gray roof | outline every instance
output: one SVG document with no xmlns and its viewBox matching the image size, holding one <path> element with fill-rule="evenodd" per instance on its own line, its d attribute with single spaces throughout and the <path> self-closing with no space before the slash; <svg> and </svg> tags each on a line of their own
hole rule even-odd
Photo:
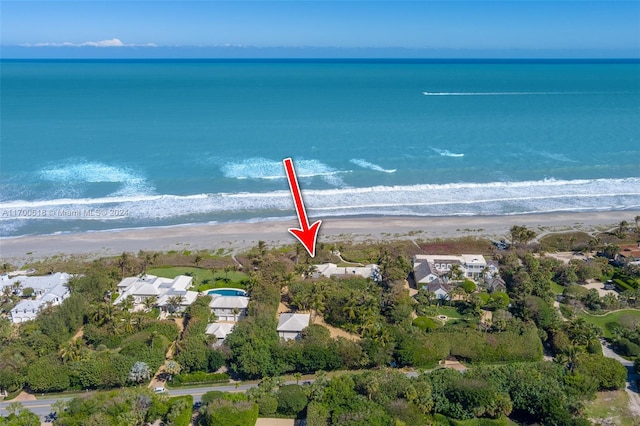
<svg viewBox="0 0 640 426">
<path fill-rule="evenodd" d="M 440 289 L 448 293 L 451 291 L 451 286 L 439 278 L 428 283 L 426 287 L 429 292 L 435 292 Z"/>
<path fill-rule="evenodd" d="M 308 327 L 310 319 L 310 314 L 283 313 L 280 317 L 277 329 L 277 331 L 282 332 L 299 332 Z"/>
<path fill-rule="evenodd" d="M 439 275 L 437 271 L 433 270 L 430 265 L 428 261 L 422 261 L 414 266 L 414 278 L 416 282 L 420 282 L 428 276 L 428 275 L 433 274 L 437 276 Z"/>
</svg>

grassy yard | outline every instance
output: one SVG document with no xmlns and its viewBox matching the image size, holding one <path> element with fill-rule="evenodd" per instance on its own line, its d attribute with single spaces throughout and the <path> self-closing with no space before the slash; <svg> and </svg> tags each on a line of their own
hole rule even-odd
<svg viewBox="0 0 640 426">
<path fill-rule="evenodd" d="M 197 287 L 201 291 L 208 289 L 227 287 L 232 288 L 245 288 L 243 282 L 249 278 L 244 272 L 232 271 L 226 272 L 222 271 L 218 271 L 214 273 L 209 269 L 193 267 L 165 267 L 163 268 L 150 268 L 148 271 L 149 274 L 167 278 L 174 278 L 179 275 L 189 275 L 193 277 Z"/>
<path fill-rule="evenodd" d="M 585 320 L 596 325 L 602 329 L 604 338 L 608 338 L 612 337 L 610 333 L 606 328 L 606 324 L 612 322 L 620 322 L 620 318 L 626 316 L 630 316 L 640 321 L 640 310 L 636 309 L 627 309 L 613 312 L 612 312 L 603 316 L 599 316 L 588 314 L 583 311 L 579 311 L 578 316 L 585 318 Z"/>
<path fill-rule="evenodd" d="M 617 391 L 598 392 L 596 399 L 586 404 L 585 412 L 589 419 L 596 424 L 612 424 L 624 426 L 637 424 L 632 414 L 629 409 L 629 401 L 628 396 L 624 390 L 615 390 Z"/>
<path fill-rule="evenodd" d="M 554 294 L 563 294 L 565 287 L 561 285 L 554 282 L 552 282 L 551 285 L 551 290 L 552 290 Z"/>
</svg>

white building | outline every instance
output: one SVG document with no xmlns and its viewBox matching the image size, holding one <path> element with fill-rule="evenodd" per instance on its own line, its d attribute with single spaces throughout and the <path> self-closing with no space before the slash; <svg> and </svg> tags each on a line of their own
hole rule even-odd
<svg viewBox="0 0 640 426">
<path fill-rule="evenodd" d="M 131 277 L 123 279 L 117 286 L 119 295 L 113 304 L 119 304 L 130 296 L 132 296 L 134 301 L 134 305 L 142 304 L 145 300 L 151 297 L 156 297 L 156 305 L 165 311 L 170 307 L 170 299 L 173 297 L 180 297 L 180 303 L 176 310 L 180 311 L 193 303 L 198 296 L 197 292 L 187 290 L 191 287 L 192 281 L 192 277 L 180 275 L 173 279 L 158 277 L 151 275 L 145 275 L 138 277 Z"/>
<path fill-rule="evenodd" d="M 366 278 L 371 278 L 378 282 L 380 279 L 379 265 L 371 264 L 363 266 L 341 266 L 331 263 L 324 263 L 326 264 L 316 265 L 316 271 L 313 275 L 314 278 L 318 278 L 321 276 L 328 277 L 336 276 L 340 277 L 357 275 Z"/>
<path fill-rule="evenodd" d="M 208 324 L 205 334 L 210 335 L 214 335 L 218 339 L 216 344 L 216 346 L 222 344 L 228 335 L 232 332 L 235 327 L 235 323 L 226 323 L 216 322 Z"/>
<path fill-rule="evenodd" d="M 300 337 L 302 330 L 308 327 L 310 320 L 310 314 L 281 313 L 277 329 L 280 338 L 284 340 L 292 340 L 297 339 Z"/>
<path fill-rule="evenodd" d="M 454 265 L 457 265 L 464 278 L 477 279 L 483 276 L 489 277 L 498 271 L 494 263 L 488 263 L 482 255 L 474 254 L 463 254 L 459 256 L 445 255 L 414 255 L 413 262 L 414 276 L 416 283 L 428 283 L 438 278 L 442 279 L 446 277 L 454 267 Z"/>
<path fill-rule="evenodd" d="M 247 315 L 246 314 L 249 302 L 249 297 L 243 296 L 230 296 L 211 294 L 212 299 L 209 305 L 212 311 L 220 321 L 226 321 L 235 322 Z"/>
<path fill-rule="evenodd" d="M 11 318 L 13 323 L 18 323 L 30 320 L 35 319 L 40 310 L 49 305 L 52 306 L 58 305 L 69 296 L 69 290 L 67 284 L 72 276 L 66 273 L 56 273 L 51 275 L 37 276 L 18 275 L 10 277 L 4 274 L 0 276 L 0 291 L 3 291 L 5 287 L 9 287 L 13 289 L 14 294 L 22 296 L 25 289 L 29 288 L 33 289 L 32 295 L 33 299 L 24 300 L 18 303 L 10 312 Z"/>
</svg>

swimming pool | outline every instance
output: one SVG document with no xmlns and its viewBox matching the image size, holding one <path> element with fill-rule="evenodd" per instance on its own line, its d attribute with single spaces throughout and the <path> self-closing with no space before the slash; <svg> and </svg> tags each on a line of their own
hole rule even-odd
<svg viewBox="0 0 640 426">
<path fill-rule="evenodd" d="M 213 295 L 215 294 L 223 296 L 247 296 L 247 293 L 243 290 L 231 288 L 220 288 L 218 289 L 214 289 L 207 292 L 208 295 Z"/>
</svg>

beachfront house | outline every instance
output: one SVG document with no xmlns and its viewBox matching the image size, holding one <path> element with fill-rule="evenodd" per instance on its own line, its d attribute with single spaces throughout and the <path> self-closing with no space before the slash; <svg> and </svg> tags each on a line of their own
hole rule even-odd
<svg viewBox="0 0 640 426">
<path fill-rule="evenodd" d="M 310 320 L 310 314 L 282 313 L 280 316 L 279 322 L 277 328 L 278 334 L 283 341 L 298 339 L 305 328 L 308 327 Z"/>
<path fill-rule="evenodd" d="M 638 244 L 634 244 L 620 245 L 620 249 L 615 258 L 615 262 L 619 265 L 637 264 L 640 263 L 640 241 Z"/>
<path fill-rule="evenodd" d="M 222 321 L 236 322 L 245 316 L 249 302 L 249 297 L 243 296 L 232 296 L 212 294 L 212 299 L 209 306 L 220 322 Z"/>
<path fill-rule="evenodd" d="M 313 278 L 318 278 L 322 276 L 327 278 L 334 277 L 339 277 L 360 276 L 364 278 L 370 278 L 377 282 L 381 280 L 381 276 L 379 266 L 374 264 L 370 264 L 363 266 L 339 266 L 333 263 L 326 263 L 324 264 L 316 265 L 315 271 L 312 275 Z"/>
<path fill-rule="evenodd" d="M 446 255 L 415 255 L 413 258 L 413 270 L 415 282 L 421 284 L 426 284 L 437 279 L 445 279 L 457 278 L 453 275 L 457 272 L 461 276 L 458 278 L 464 278 L 476 280 L 493 272 L 497 272 L 497 266 L 491 262 L 489 265 L 482 255 L 470 254 L 463 254 L 458 256 Z"/>
<path fill-rule="evenodd" d="M 25 297 L 25 289 L 32 289 L 29 299 L 23 300 L 10 310 L 11 321 L 14 323 L 19 323 L 35 319 L 40 311 L 48 306 L 55 306 L 61 304 L 70 294 L 69 289 L 67 285 L 72 276 L 66 273 L 56 273 L 43 276 L 17 275 L 11 276 L 4 274 L 0 276 L 0 292 L 9 287 L 14 294 Z"/>
<path fill-rule="evenodd" d="M 123 279 L 117 286 L 119 294 L 114 303 L 116 305 L 121 303 L 129 298 L 133 298 L 134 310 L 139 309 L 144 302 L 151 297 L 155 298 L 155 306 L 159 307 L 162 311 L 174 312 L 183 310 L 194 302 L 198 295 L 197 292 L 188 290 L 192 284 L 192 277 L 181 275 L 172 279 L 159 277 L 151 275 L 144 275 L 137 277 L 131 277 Z"/>
</svg>

